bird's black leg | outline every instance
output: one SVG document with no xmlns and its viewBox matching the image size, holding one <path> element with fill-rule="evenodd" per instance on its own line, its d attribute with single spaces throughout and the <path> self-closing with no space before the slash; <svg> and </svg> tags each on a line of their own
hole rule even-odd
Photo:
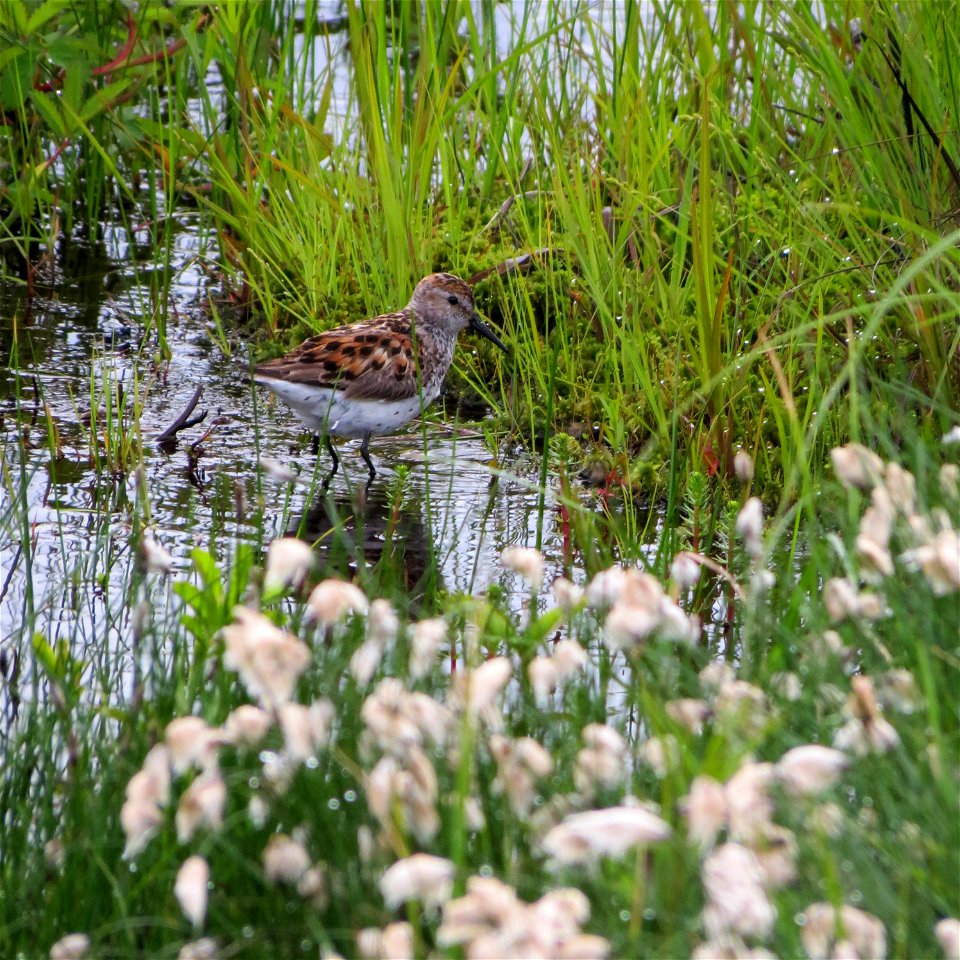
<svg viewBox="0 0 960 960">
<path fill-rule="evenodd" d="M 319 434 L 312 434 L 311 441 L 311 453 L 314 458 L 318 457 L 319 452 L 320 442 L 320 438 Z"/>
<path fill-rule="evenodd" d="M 360 450 L 361 455 L 367 466 L 369 471 L 369 479 L 371 480 L 376 476 L 377 472 L 369 455 L 369 441 L 372 434 L 368 433 L 364 435 Z"/>
<path fill-rule="evenodd" d="M 335 448 L 333 445 L 329 434 L 327 434 L 325 438 L 326 446 L 331 456 L 333 463 L 333 467 L 327 481 L 337 472 L 340 464 L 340 461 Z"/>
</svg>

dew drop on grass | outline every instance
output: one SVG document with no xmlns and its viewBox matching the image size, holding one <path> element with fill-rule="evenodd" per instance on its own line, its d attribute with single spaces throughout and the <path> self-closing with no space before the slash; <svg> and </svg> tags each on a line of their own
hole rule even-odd
<svg viewBox="0 0 960 960">
<path fill-rule="evenodd" d="M 627 910 L 621 910 L 619 914 L 620 920 L 625 923 L 630 921 L 631 917 L 630 916 L 630 912 Z"/>
<path fill-rule="evenodd" d="M 479 875 L 483 877 L 489 877 L 493 875 L 493 871 L 492 867 L 488 864 L 482 864 L 479 869 Z"/>
<path fill-rule="evenodd" d="M 241 937 L 248 940 L 253 938 L 254 932 L 252 926 L 246 925 L 241 930 Z"/>
<path fill-rule="evenodd" d="M 863 899 L 863 893 L 859 890 L 855 889 L 849 894 L 849 898 L 852 903 L 857 904 L 861 903 Z"/>
<path fill-rule="evenodd" d="M 653 908 L 648 908 L 644 910 L 643 915 L 644 920 L 649 921 L 653 921 L 656 917 L 656 912 Z"/>
<path fill-rule="evenodd" d="M 357 798 L 357 793 L 353 790 L 347 790 L 344 794 L 344 800 L 348 803 L 353 803 Z"/>
<path fill-rule="evenodd" d="M 128 868 L 130 873 L 135 873 L 139 870 L 138 869 L 137 865 L 133 862 L 131 862 Z"/>
<path fill-rule="evenodd" d="M 806 918 L 803 913 L 799 913 L 794 916 L 794 921 L 797 925 L 801 927 L 805 926 L 806 922 Z"/>
<path fill-rule="evenodd" d="M 316 757 L 312 756 L 306 760 L 304 765 L 307 769 L 314 770 L 319 768 L 319 762 Z"/>
<path fill-rule="evenodd" d="M 248 780 L 248 786 L 253 790 L 259 789 L 260 785 L 260 781 L 259 777 L 255 776 L 251 776 Z"/>
<path fill-rule="evenodd" d="M 327 805 L 330 810 L 338 810 L 340 806 L 340 802 L 339 799 L 334 797 L 329 800 Z"/>
</svg>

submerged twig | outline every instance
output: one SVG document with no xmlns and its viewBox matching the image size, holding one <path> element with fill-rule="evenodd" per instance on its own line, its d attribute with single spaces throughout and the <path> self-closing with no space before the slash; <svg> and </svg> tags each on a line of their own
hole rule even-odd
<svg viewBox="0 0 960 960">
<path fill-rule="evenodd" d="M 205 419 L 207 411 L 203 411 L 191 420 L 191 415 L 198 404 L 203 392 L 203 387 L 199 386 L 185 408 L 169 427 L 156 437 L 156 442 L 161 443 L 173 439 L 180 431 L 196 424 Z"/>
</svg>

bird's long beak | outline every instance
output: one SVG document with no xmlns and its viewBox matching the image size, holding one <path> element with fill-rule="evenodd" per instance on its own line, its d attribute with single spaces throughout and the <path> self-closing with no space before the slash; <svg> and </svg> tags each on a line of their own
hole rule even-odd
<svg viewBox="0 0 960 960">
<path fill-rule="evenodd" d="M 488 326 L 483 323 L 478 314 L 474 312 L 471 319 L 470 328 L 493 343 L 503 351 L 507 353 L 507 348 L 499 338 Z"/>
</svg>

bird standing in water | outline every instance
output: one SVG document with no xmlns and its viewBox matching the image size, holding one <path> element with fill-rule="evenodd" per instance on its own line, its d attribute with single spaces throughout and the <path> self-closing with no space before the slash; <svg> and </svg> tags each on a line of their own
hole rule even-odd
<svg viewBox="0 0 960 960">
<path fill-rule="evenodd" d="M 314 434 L 325 439 L 336 470 L 340 461 L 329 437 L 362 438 L 360 451 L 372 478 L 377 474 L 367 449 L 371 435 L 392 432 L 422 412 L 438 395 L 452 361 L 458 332 L 469 327 L 505 351 L 505 345 L 480 319 L 474 308 L 473 291 L 466 282 L 451 274 L 436 273 L 420 280 L 406 308 L 327 331 L 308 339 L 286 355 L 254 367 L 254 379 L 287 403 Z"/>
</svg>

